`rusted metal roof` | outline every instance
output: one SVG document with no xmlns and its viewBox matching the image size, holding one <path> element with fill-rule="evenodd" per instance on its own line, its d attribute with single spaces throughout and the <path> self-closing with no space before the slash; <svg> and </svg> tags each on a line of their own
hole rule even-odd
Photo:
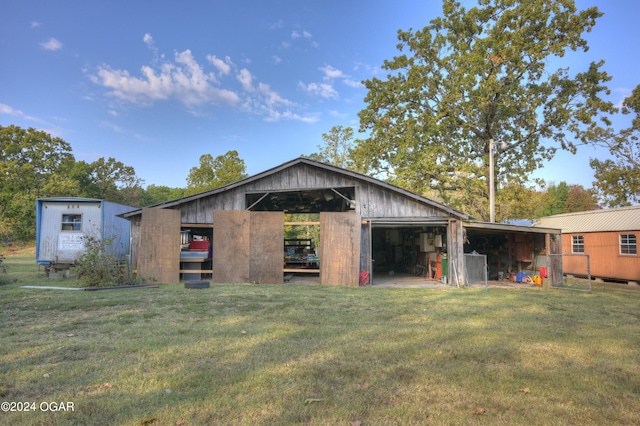
<svg viewBox="0 0 640 426">
<path fill-rule="evenodd" d="M 558 228 L 562 229 L 562 233 L 591 232 L 610 232 L 621 231 L 640 230 L 640 206 L 624 207 L 562 214 L 540 218 L 533 226 L 539 227 Z"/>
</svg>

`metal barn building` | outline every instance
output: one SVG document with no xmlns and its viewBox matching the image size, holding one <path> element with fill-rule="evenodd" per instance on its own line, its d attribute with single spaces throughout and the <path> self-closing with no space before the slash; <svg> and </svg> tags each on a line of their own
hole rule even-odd
<svg viewBox="0 0 640 426">
<path fill-rule="evenodd" d="M 78 257 L 83 252 L 85 238 L 92 237 L 101 240 L 105 238 L 113 238 L 113 243 L 110 247 L 117 259 L 125 261 L 129 253 L 130 247 L 130 223 L 117 215 L 136 209 L 133 207 L 97 199 L 67 197 L 69 198 L 45 198 L 36 200 L 36 263 L 55 269 L 65 269 L 74 264 Z"/>
<path fill-rule="evenodd" d="M 306 158 L 301 157 L 237 182 L 195 195 L 124 213 L 120 216 L 131 221 L 131 267 L 142 277 L 154 277 L 161 283 L 176 283 L 183 279 L 209 278 L 218 283 L 282 283 L 285 273 L 318 273 L 322 285 L 358 286 L 363 278 L 375 282 L 377 274 L 401 272 L 416 274 L 416 268 L 428 269 L 430 277 L 465 284 L 464 250 L 473 251 L 473 246 L 465 247 L 467 227 L 483 241 L 492 235 L 504 242 L 509 233 L 542 235 L 542 242 L 551 230 L 517 227 L 497 227 L 487 230 L 463 213 L 431 200 L 369 176 Z M 317 247 L 308 239 L 285 240 L 284 226 L 319 226 L 319 242 Z M 314 214 L 313 220 L 291 221 L 291 214 Z"/>
</svg>

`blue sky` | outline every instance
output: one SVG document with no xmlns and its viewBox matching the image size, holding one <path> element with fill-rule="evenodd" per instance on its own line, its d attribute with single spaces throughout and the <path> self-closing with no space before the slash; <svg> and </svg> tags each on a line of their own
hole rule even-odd
<svg viewBox="0 0 640 426">
<path fill-rule="evenodd" d="M 384 75 L 379 66 L 397 54 L 397 29 L 422 28 L 442 12 L 439 0 L 246 1 L 232 0 L 205 1 L 5 1 L 0 36 L 0 124 L 42 129 L 71 143 L 76 159 L 91 162 L 101 157 L 112 157 L 134 168 L 145 184 L 185 187 L 187 175 L 202 154 L 221 155 L 234 148 L 246 163 L 249 175 L 258 173 L 304 154 L 315 152 L 323 134 L 337 124 L 358 129 L 358 116 L 366 91 L 359 81 Z M 640 1 L 579 0 L 580 9 L 596 4 L 605 14 L 587 37 L 591 48 L 587 54 L 566 56 L 566 65 L 572 70 L 584 70 L 590 61 L 605 59 L 605 69 L 613 76 L 611 100 L 619 104 L 640 81 Z M 536 175 L 546 179 L 590 186 L 593 178 L 587 159 L 606 155 L 587 146 L 577 155 L 561 154 Z"/>
</svg>

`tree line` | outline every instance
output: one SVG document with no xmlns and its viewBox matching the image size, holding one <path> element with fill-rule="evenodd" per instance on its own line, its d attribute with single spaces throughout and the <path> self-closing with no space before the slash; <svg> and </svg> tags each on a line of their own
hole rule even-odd
<svg viewBox="0 0 640 426">
<path fill-rule="evenodd" d="M 100 199 L 137 207 L 148 206 L 204 191 L 247 177 L 245 163 L 234 150 L 214 158 L 209 154 L 201 155 L 199 166 L 191 168 L 185 188 L 174 188 L 152 184 L 144 188 L 144 181 L 136 176 L 135 169 L 111 157 L 99 159 L 93 162 L 77 161 L 73 155 L 71 145 L 62 139 L 33 128 L 26 129 L 13 125 L 0 127 L 0 242 L 35 239 L 35 200 L 39 198 L 60 197 L 79 197 Z"/>
<path fill-rule="evenodd" d="M 575 69 L 567 57 L 575 58 L 589 50 L 584 34 L 592 31 L 602 14 L 596 6 L 579 11 L 573 0 L 478 0 L 475 7 L 466 8 L 457 0 L 444 0 L 441 15 L 420 30 L 398 30 L 398 55 L 382 64 L 384 78 L 375 77 L 362 82 L 366 88 L 365 107 L 359 114 L 361 139 L 351 140 L 354 129 L 337 126 L 327 135 L 329 142 L 322 146 L 317 158 L 337 162 L 358 171 L 376 176 L 484 220 L 489 220 L 489 184 L 493 152 L 494 173 L 498 219 L 538 216 L 549 209 L 537 210 L 556 189 L 542 190 L 544 181 L 532 179 L 532 174 L 562 150 L 574 153 L 583 146 L 604 147 L 608 158 L 592 158 L 590 162 L 595 178 L 592 190 L 571 186 L 571 203 L 584 200 L 583 208 L 593 205 L 594 198 L 610 208 L 640 202 L 640 85 L 617 107 L 610 99 L 611 91 L 607 85 L 613 78 L 605 71 L 605 60 L 594 61 L 583 69 Z M 614 127 L 613 122 L 630 122 L 629 127 Z"/>
<path fill-rule="evenodd" d="M 477 0 L 477 6 L 466 8 L 457 0 L 443 0 L 442 15 L 420 30 L 398 30 L 398 55 L 381 64 L 386 76 L 362 81 L 367 91 L 358 131 L 364 137 L 355 139 L 352 127 L 335 126 L 321 137 L 324 142 L 311 157 L 376 177 L 470 214 L 481 220 L 489 220 L 490 170 L 494 170 L 497 220 L 532 218 L 559 213 L 640 203 L 640 84 L 618 108 L 609 98 L 611 76 L 604 70 L 605 60 L 594 61 L 583 69 L 571 69 L 565 57 L 586 52 L 589 47 L 583 35 L 593 29 L 602 14 L 596 6 L 579 11 L 573 0 Z M 99 198 L 136 206 L 151 205 L 199 192 L 243 178 L 247 169 L 235 150 L 214 158 L 211 154 L 201 155 L 199 165 L 189 171 L 186 189 L 151 185 L 145 188 L 133 169 L 112 158 L 102 158 L 92 163 L 74 160 L 69 143 L 37 130 L 9 126 L 0 128 L 0 238 L 31 238 L 34 232 L 34 200 L 39 197 L 72 196 Z M 593 188 L 532 179 L 532 174 L 562 150 L 574 153 L 583 145 L 604 147 L 609 158 L 592 158 L 589 165 L 594 172 Z M 619 130 L 612 122 L 622 119 L 631 123 Z"/>
</svg>

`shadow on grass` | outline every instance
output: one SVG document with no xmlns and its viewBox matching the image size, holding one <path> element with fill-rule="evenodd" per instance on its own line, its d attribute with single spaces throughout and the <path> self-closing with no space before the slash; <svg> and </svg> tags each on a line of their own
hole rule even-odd
<svg viewBox="0 0 640 426">
<path fill-rule="evenodd" d="M 74 400 L 76 411 L 69 413 L 8 413 L 5 419 L 14 424 L 136 424 L 153 420 L 159 424 L 344 424 L 355 420 L 370 424 L 478 423 L 541 424 L 570 423 L 580 418 L 583 424 L 632 424 L 640 421 L 640 386 L 636 378 L 640 349 L 636 323 L 638 293 L 597 292 L 577 295 L 548 291 L 475 290 L 439 291 L 420 289 L 388 289 L 280 286 L 215 285 L 205 290 L 191 290 L 172 285 L 141 292 L 84 292 L 36 293 L 10 286 L 0 289 L 4 304 L 1 312 L 0 387 L 5 400 Z M 488 413 L 480 418 L 471 413 L 481 406 Z"/>
</svg>

